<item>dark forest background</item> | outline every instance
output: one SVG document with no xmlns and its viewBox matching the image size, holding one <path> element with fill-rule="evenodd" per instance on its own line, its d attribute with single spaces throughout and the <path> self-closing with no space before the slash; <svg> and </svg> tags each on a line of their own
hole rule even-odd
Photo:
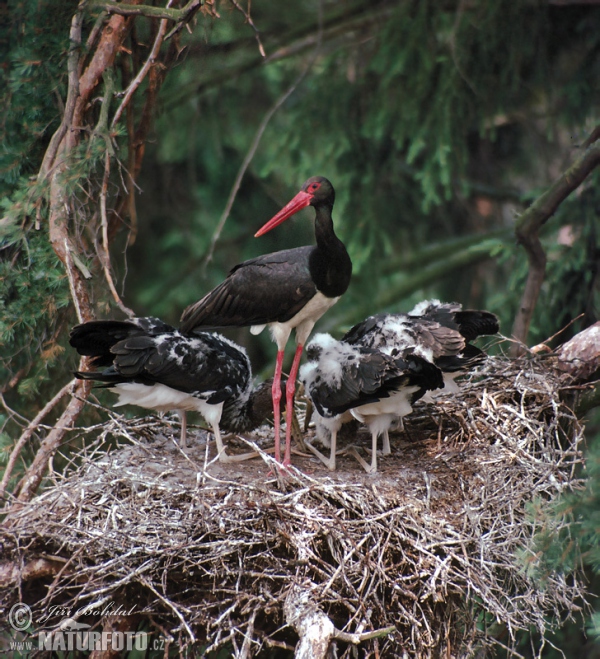
<svg viewBox="0 0 600 659">
<path fill-rule="evenodd" d="M 423 298 L 434 297 L 497 313 L 503 333 L 533 347 L 567 328 L 547 343 L 550 349 L 600 319 L 600 195 L 597 151 L 600 134 L 600 6 L 591 0 L 499 1 L 324 0 L 289 3 L 267 0 L 144 5 L 43 0 L 11 0 L 0 8 L 0 390 L 0 466 L 28 425 L 69 380 L 78 363 L 67 342 L 69 328 L 81 318 L 156 315 L 176 325 L 183 309 L 221 281 L 233 265 L 254 255 L 314 242 L 310 209 L 259 240 L 252 235 L 313 175 L 326 175 L 336 188 L 335 227 L 353 259 L 354 273 L 349 291 L 316 327 L 339 335 L 372 312 L 406 311 Z M 556 514 L 571 516 L 571 534 L 544 549 L 553 568 L 568 570 L 584 562 L 593 591 L 600 592 L 595 576 L 600 568 L 599 420 L 593 411 L 588 414 L 589 490 L 570 498 Z M 598 620 L 588 613 L 560 627 L 542 656 L 597 657 Z M 522 231 L 540 240 L 547 260 L 544 280 L 527 331 L 513 330 L 531 264 Z M 532 227 L 518 224 L 533 204 L 552 191 L 572 165 L 584 162 L 580 182 Z M 247 347 L 257 374 L 271 372 L 275 349 L 267 336 L 253 337 L 244 328 L 228 334 Z M 64 410 L 60 400 L 30 439 L 10 483 L 17 483 Z M 95 57 L 106 45 L 101 29 L 117 16 L 123 35 L 101 66 Z M 524 637 L 520 652 L 527 657 L 538 640 Z M 72 102 L 76 82 L 84 102 Z M 85 410 L 90 422 L 101 418 L 101 413 Z M 110 394 L 98 398 L 108 406 Z"/>
</svg>

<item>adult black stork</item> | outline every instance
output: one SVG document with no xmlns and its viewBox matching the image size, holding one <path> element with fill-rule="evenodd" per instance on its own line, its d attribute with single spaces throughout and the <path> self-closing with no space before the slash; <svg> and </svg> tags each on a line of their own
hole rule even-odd
<svg viewBox="0 0 600 659">
<path fill-rule="evenodd" d="M 327 444 L 326 430 L 330 435 L 330 455 L 328 459 L 308 442 L 309 449 L 326 464 L 329 470 L 335 470 L 337 433 L 343 423 L 354 417 L 369 427 L 372 435 L 372 456 L 370 466 L 356 453 L 357 458 L 368 473 L 377 472 L 377 438 L 383 433 L 383 455 L 390 454 L 389 428 L 395 420 L 412 412 L 412 404 L 427 391 L 444 387 L 441 370 L 428 360 L 409 352 L 391 355 L 379 350 L 337 341 L 327 334 L 316 334 L 307 347 L 308 360 L 300 370 L 300 379 L 317 412 L 317 433 L 322 443 Z"/>
<path fill-rule="evenodd" d="M 231 456 L 226 453 L 221 437 L 220 428 L 230 432 L 243 432 L 257 427 L 271 413 L 270 382 L 253 389 L 250 361 L 244 349 L 218 334 L 200 332 L 187 336 L 157 318 L 146 317 L 123 321 L 108 320 L 92 321 L 78 325 L 71 330 L 70 343 L 81 355 L 92 357 L 91 365 L 99 370 L 75 373 L 77 378 L 96 381 L 120 396 L 115 406 L 130 404 L 158 411 L 178 411 L 182 420 L 180 444 L 186 446 L 186 411 L 199 411 L 214 431 L 219 461 L 231 462 L 254 457 L 256 453 Z"/>
<path fill-rule="evenodd" d="M 469 342 L 480 336 L 493 334 L 499 332 L 499 321 L 495 314 L 482 310 L 463 310 L 460 303 L 443 303 L 438 300 L 427 300 L 418 304 L 408 314 L 400 313 L 382 313 L 371 316 L 351 328 L 341 340 L 353 344 L 381 350 L 390 353 L 408 350 L 436 364 L 444 374 L 444 388 L 433 395 L 456 393 L 458 388 L 455 378 L 466 373 L 485 359 L 485 353 Z"/>
<path fill-rule="evenodd" d="M 260 237 L 308 205 L 315 207 L 315 229 L 316 245 L 284 250 L 254 258 L 235 266 L 224 281 L 200 300 L 186 309 L 181 318 L 181 330 L 186 334 L 199 327 L 221 328 L 228 326 L 251 326 L 252 334 L 258 334 L 268 325 L 278 350 L 272 392 L 275 427 L 275 458 L 280 463 L 280 425 L 281 375 L 285 347 L 293 328 L 296 336 L 296 350 L 286 387 L 286 442 L 283 467 L 291 465 L 291 422 L 296 379 L 303 347 L 316 322 L 339 298 L 347 289 L 350 281 L 352 266 L 347 250 L 334 231 L 332 216 L 335 194 L 332 184 L 325 177 L 317 176 L 308 179 L 294 198 L 254 235 Z"/>
</svg>

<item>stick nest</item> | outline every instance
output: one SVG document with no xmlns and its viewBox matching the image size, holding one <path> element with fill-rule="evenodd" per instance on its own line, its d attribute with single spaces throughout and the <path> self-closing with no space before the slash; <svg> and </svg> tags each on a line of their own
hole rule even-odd
<svg viewBox="0 0 600 659">
<path fill-rule="evenodd" d="M 334 625 L 332 643 L 337 645 L 337 656 L 465 657 L 496 643 L 512 647 L 517 630 L 535 627 L 543 637 L 550 617 L 570 615 L 586 602 L 578 575 L 547 574 L 542 584 L 533 577 L 537 559 L 532 542 L 544 509 L 562 492 L 579 486 L 581 426 L 561 397 L 565 379 L 542 359 L 514 360 L 489 358 L 484 368 L 463 382 L 461 393 L 435 405 L 419 405 L 405 421 L 406 432 L 392 435 L 392 455 L 380 460 L 380 473 L 368 476 L 351 456 L 340 456 L 338 472 L 331 474 L 313 457 L 294 455 L 292 474 L 273 476 L 271 457 L 232 465 L 208 461 L 215 449 L 201 432 L 184 455 L 171 436 L 179 433 L 157 418 L 128 421 L 116 415 L 89 434 L 95 438 L 72 461 L 65 474 L 53 473 L 46 489 L 30 503 L 10 513 L 1 532 L 5 576 L 10 565 L 19 567 L 19 577 L 3 584 L 0 603 L 7 608 L 21 599 L 32 605 L 34 621 L 57 605 L 86 623 L 85 611 L 109 602 L 131 611 L 131 627 L 151 631 L 184 648 L 216 649 L 227 645 L 234 657 L 256 656 L 267 645 L 293 649 L 308 613 L 325 614 Z M 43 559 L 60 566 L 48 577 L 25 581 L 26 566 Z M 369 435 L 360 431 L 352 439 L 355 444 L 371 445 Z M 61 621 L 58 615 L 46 619 L 46 628 Z M 258 434 L 251 439 L 256 444 L 267 441 Z M 271 429 L 262 432 L 272 442 Z"/>
</svg>

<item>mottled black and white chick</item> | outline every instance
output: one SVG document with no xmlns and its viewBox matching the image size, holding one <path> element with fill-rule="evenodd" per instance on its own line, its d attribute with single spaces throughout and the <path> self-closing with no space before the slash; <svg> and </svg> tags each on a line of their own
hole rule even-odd
<svg viewBox="0 0 600 659">
<path fill-rule="evenodd" d="M 255 428 L 272 413 L 270 382 L 254 388 L 250 361 L 244 349 L 219 334 L 198 331 L 186 336 L 159 319 L 147 317 L 124 321 L 104 320 L 87 322 L 73 328 L 70 335 L 70 343 L 78 353 L 92 358 L 91 365 L 97 370 L 75 373 L 77 378 L 97 381 L 120 397 L 115 406 L 130 404 L 158 411 L 177 411 L 182 418 L 181 445 L 186 446 L 186 432 L 185 411 L 199 411 L 214 431 L 219 460 L 227 462 L 253 457 L 255 453 L 233 456 L 227 455 L 221 438 L 221 429 L 230 432 L 243 432 Z"/>
<path fill-rule="evenodd" d="M 485 359 L 485 352 L 469 343 L 479 336 L 493 334 L 499 331 L 499 324 L 497 316 L 490 312 L 481 310 L 462 310 L 462 305 L 458 303 L 443 303 L 438 300 L 427 300 L 418 304 L 408 313 L 382 313 L 371 316 L 351 328 L 341 340 L 347 343 L 377 349 L 392 354 L 396 351 L 402 352 L 408 350 L 437 365 L 444 374 L 444 388 L 435 392 L 434 396 L 456 393 L 459 389 L 455 379 L 471 370 Z M 424 400 L 430 400 L 432 395 L 428 394 Z"/>
<path fill-rule="evenodd" d="M 392 355 L 376 349 L 335 340 L 329 334 L 317 334 L 306 348 L 308 360 L 300 369 L 300 379 L 316 410 L 317 435 L 325 445 L 329 441 L 325 434 L 330 433 L 330 455 L 328 459 L 311 445 L 306 444 L 325 464 L 329 470 L 335 470 L 337 434 L 343 423 L 354 417 L 368 426 L 372 436 L 372 457 L 370 465 L 358 458 L 367 472 L 377 472 L 377 440 L 379 435 L 383 434 L 383 454 L 390 454 L 390 447 L 388 431 L 393 421 L 410 413 L 414 402 L 426 392 L 443 386 L 442 373 L 437 366 L 420 356 L 398 352 Z"/>
</svg>

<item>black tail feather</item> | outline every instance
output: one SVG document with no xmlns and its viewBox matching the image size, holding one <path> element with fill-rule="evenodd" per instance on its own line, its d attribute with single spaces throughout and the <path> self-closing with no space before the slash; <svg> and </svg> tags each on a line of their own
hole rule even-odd
<svg viewBox="0 0 600 659">
<path fill-rule="evenodd" d="M 470 310 L 456 312 L 455 318 L 461 333 L 467 341 L 471 341 L 479 336 L 495 334 L 499 331 L 499 321 L 496 315 L 488 311 Z"/>
</svg>

